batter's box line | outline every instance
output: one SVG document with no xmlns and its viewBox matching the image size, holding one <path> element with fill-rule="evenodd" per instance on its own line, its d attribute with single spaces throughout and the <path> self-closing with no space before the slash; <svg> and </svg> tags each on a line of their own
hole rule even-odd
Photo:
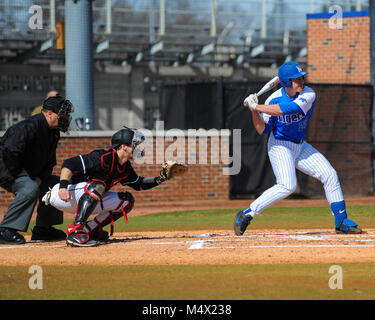
<svg viewBox="0 0 375 320">
<path fill-rule="evenodd" d="M 194 248 L 197 249 L 209 250 L 212 249 L 257 249 L 278 248 L 339 248 L 343 247 L 348 248 L 375 248 L 375 245 L 266 245 L 268 246 L 260 245 L 254 246 L 256 245 L 252 246 L 244 246 L 240 247 L 232 246 L 223 246 L 217 247 L 207 246 L 199 248 Z"/>
<path fill-rule="evenodd" d="M 143 242 L 143 244 L 156 245 L 189 245 L 188 249 L 192 250 L 197 249 L 202 249 L 206 245 L 211 245 L 211 244 L 231 241 L 232 242 L 244 242 L 258 238 L 263 238 L 260 240 L 265 242 L 272 241 L 286 241 L 291 239 L 297 241 L 331 241 L 344 240 L 356 242 L 374 242 L 375 239 L 367 239 L 373 237 L 369 235 L 364 235 L 359 239 L 354 239 L 351 237 L 333 234 L 327 235 L 307 235 L 308 239 L 305 239 L 306 233 L 290 234 L 291 233 L 275 234 L 266 234 L 262 233 L 260 234 L 252 234 L 251 237 L 246 237 L 242 236 L 240 237 L 233 235 L 217 234 L 210 236 L 208 234 L 204 234 L 200 236 L 196 236 L 193 238 L 201 238 L 196 240 L 174 241 L 151 241 L 161 239 L 159 238 L 155 238 L 143 239 L 148 241 Z M 129 242 L 126 244 L 138 244 L 136 243 Z M 174 237 L 174 239 L 182 239 L 178 237 Z M 239 247 L 246 247 L 240 245 Z"/>
</svg>

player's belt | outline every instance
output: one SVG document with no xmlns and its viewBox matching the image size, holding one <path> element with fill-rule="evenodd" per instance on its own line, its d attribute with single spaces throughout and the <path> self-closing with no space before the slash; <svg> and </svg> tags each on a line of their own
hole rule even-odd
<svg viewBox="0 0 375 320">
<path fill-rule="evenodd" d="M 290 141 L 296 144 L 299 144 L 303 142 L 305 140 L 302 139 L 300 140 L 292 140 Z"/>
<path fill-rule="evenodd" d="M 281 139 L 283 138 L 274 138 L 278 140 L 279 140 L 292 142 L 296 144 L 300 144 L 301 143 L 305 141 L 303 139 L 299 140 Z"/>
</svg>

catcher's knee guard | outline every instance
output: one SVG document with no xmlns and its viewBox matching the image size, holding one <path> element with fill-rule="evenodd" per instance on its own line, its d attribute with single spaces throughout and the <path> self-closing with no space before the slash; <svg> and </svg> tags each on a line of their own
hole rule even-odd
<svg viewBox="0 0 375 320">
<path fill-rule="evenodd" d="M 105 192 L 105 187 L 102 183 L 94 181 L 86 186 L 84 194 L 81 197 L 78 202 L 76 215 L 72 225 L 68 228 L 67 233 L 70 234 L 75 231 L 78 227 L 82 226 L 86 221 L 95 208 L 97 204 L 102 198 Z"/>
<path fill-rule="evenodd" d="M 123 205 L 124 208 L 127 213 L 128 213 L 133 209 L 135 200 L 134 196 L 129 192 L 119 192 L 118 195 L 119 199 L 122 200 L 121 205 Z"/>
</svg>

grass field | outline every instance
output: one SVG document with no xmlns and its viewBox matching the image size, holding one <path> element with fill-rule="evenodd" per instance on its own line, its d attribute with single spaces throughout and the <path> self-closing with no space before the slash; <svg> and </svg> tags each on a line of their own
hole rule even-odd
<svg viewBox="0 0 375 320">
<path fill-rule="evenodd" d="M 129 224 L 125 223 L 121 217 L 115 224 L 115 230 L 119 232 L 152 231 L 177 230 L 187 230 L 232 229 L 235 215 L 241 208 L 233 209 L 221 209 L 199 210 L 168 212 L 155 213 L 150 215 L 132 217 L 130 212 L 128 217 Z M 334 219 L 328 207 L 297 207 L 295 208 L 271 208 L 255 218 L 252 224 L 256 229 L 303 229 L 326 228 L 332 228 L 334 224 Z M 354 220 L 360 225 L 369 228 L 375 228 L 375 206 L 354 206 L 347 208 L 350 218 Z M 72 221 L 67 219 L 61 229 L 65 230 Z M 29 231 L 33 226 L 32 222 Z"/>
<path fill-rule="evenodd" d="M 29 290 L 28 285 L 29 276 L 27 267 L 2 267 L 0 278 L 1 288 L 0 299 L 91 299 L 158 300 L 278 300 L 301 300 L 311 299 L 315 300 L 338 299 L 348 300 L 357 299 L 375 299 L 375 263 L 362 264 L 358 263 L 349 264 L 340 264 L 344 272 L 343 289 L 331 290 L 328 285 L 329 278 L 333 275 L 328 273 L 331 264 L 261 265 L 241 265 L 143 266 L 97 267 L 69 267 L 49 266 L 43 267 L 43 290 Z M 69 275 L 67 279 L 67 270 Z"/>
<path fill-rule="evenodd" d="M 344 274 L 343 289 L 333 290 L 329 288 L 328 283 L 330 277 L 329 270 L 331 264 L 276 264 L 190 265 L 137 266 L 133 265 L 113 266 L 63 266 L 53 265 L 43 266 L 43 290 L 29 290 L 28 285 L 29 274 L 27 267 L 17 266 L 0 266 L 0 299 L 12 300 L 16 299 L 45 300 L 43 299 L 105 300 L 234 300 L 375 300 L 375 263 L 340 263 Z M 122 232 L 140 231 L 232 229 L 234 215 L 239 209 L 208 210 L 158 213 L 144 216 L 129 217 L 129 224 L 125 224 L 122 218 L 115 223 L 115 231 Z M 257 229 L 299 229 L 332 228 L 334 219 L 326 207 L 313 207 L 311 208 L 271 208 L 255 218 L 251 226 Z M 364 228 L 375 228 L 375 206 L 347 207 L 351 218 Z M 66 221 L 62 229 L 66 228 L 72 221 Z"/>
</svg>

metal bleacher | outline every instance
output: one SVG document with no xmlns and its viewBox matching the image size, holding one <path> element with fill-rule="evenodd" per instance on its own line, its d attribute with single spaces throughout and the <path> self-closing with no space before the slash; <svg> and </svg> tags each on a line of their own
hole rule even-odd
<svg viewBox="0 0 375 320">
<path fill-rule="evenodd" d="M 94 0 L 93 5 L 93 18 L 94 60 L 107 64 L 120 65 L 133 64 L 182 65 L 191 64 L 208 66 L 229 64 L 238 67 L 253 65 L 270 66 L 281 63 L 288 59 L 304 59 L 306 54 L 305 43 L 305 21 L 306 13 L 328 11 L 331 4 L 341 5 L 344 10 L 367 10 L 369 1 L 316 1 L 214 0 L 139 0 L 135 1 L 125 0 Z M 0 63 L 64 63 L 64 50 L 55 49 L 55 22 L 64 21 L 64 1 L 52 0 L 37 1 L 43 12 L 43 22 L 42 29 L 31 29 L 28 22 L 34 13 L 32 7 L 34 3 L 30 0 L 5 0 L 0 3 Z"/>
<path fill-rule="evenodd" d="M 369 0 L 320 1 L 312 0 L 299 1 L 291 0 L 111 0 L 1 0 L 0 6 L 0 79 L 0 130 L 4 129 L 28 115 L 34 103 L 51 88 L 59 88 L 64 91 L 65 47 L 58 48 L 57 41 L 61 33 L 57 27 L 63 25 L 65 20 L 65 1 L 92 1 L 93 57 L 95 65 L 103 70 L 125 69 L 129 66 L 155 70 L 159 73 L 145 74 L 144 88 L 145 92 L 144 98 L 147 102 L 145 122 L 152 123 L 157 113 L 157 82 L 160 75 L 159 70 L 168 70 L 167 80 L 175 83 L 179 81 L 206 81 L 215 80 L 213 74 L 200 72 L 201 68 L 208 68 L 239 71 L 239 76 L 246 80 L 248 74 L 255 74 L 254 70 L 262 69 L 273 70 L 288 60 L 296 60 L 302 63 L 306 61 L 306 13 L 327 12 L 338 7 L 345 11 L 359 11 L 368 10 Z M 199 69 L 187 80 L 187 71 Z M 17 72 L 13 72 L 14 65 L 18 67 Z M 197 78 L 203 74 L 204 78 Z M 186 77 L 181 80 L 180 75 Z"/>
</svg>

